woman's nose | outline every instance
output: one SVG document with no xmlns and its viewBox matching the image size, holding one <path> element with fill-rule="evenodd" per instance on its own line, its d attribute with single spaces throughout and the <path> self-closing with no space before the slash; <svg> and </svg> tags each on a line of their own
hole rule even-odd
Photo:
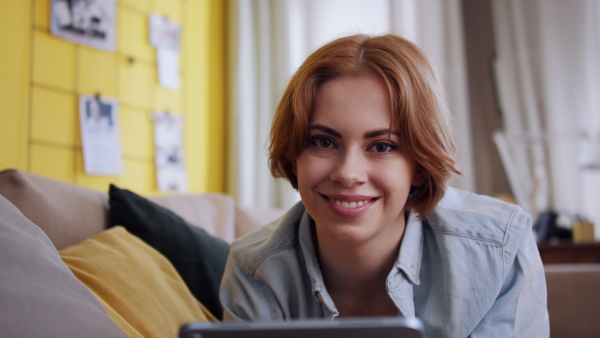
<svg viewBox="0 0 600 338">
<path fill-rule="evenodd" d="M 331 173 L 330 178 L 332 181 L 337 182 L 346 187 L 350 187 L 353 185 L 365 182 L 367 177 L 367 171 L 366 169 L 367 163 L 361 151 L 349 150 L 342 153 L 338 158 Z"/>
</svg>

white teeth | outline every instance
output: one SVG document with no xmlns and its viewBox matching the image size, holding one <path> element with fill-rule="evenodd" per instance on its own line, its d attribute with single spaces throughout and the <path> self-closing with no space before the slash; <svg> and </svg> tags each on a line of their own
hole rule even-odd
<svg viewBox="0 0 600 338">
<path fill-rule="evenodd" d="M 364 205 L 369 202 L 367 201 L 352 201 L 352 202 L 333 200 L 335 199 L 331 199 L 329 200 L 339 206 L 346 208 L 354 208 L 359 207 Z"/>
</svg>

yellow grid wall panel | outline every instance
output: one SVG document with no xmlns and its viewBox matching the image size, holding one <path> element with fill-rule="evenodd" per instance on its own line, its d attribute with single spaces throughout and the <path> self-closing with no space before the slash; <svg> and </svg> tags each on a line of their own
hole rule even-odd
<svg viewBox="0 0 600 338">
<path fill-rule="evenodd" d="M 120 54 L 132 57 L 138 61 L 144 61 L 152 63 L 154 66 L 155 60 L 155 53 L 154 48 L 149 44 L 148 30 L 148 20 L 147 13 L 142 13 L 128 9 L 129 8 L 119 7 L 117 13 L 117 49 Z"/>
<path fill-rule="evenodd" d="M 165 111 L 180 113 L 182 112 L 182 96 L 180 90 L 172 90 L 166 89 L 157 85 L 153 88 L 154 110 Z"/>
<path fill-rule="evenodd" d="M 112 97 L 116 96 L 116 91 L 117 55 L 85 47 L 80 47 L 78 50 L 79 65 L 78 66 L 78 90 L 80 93 L 95 94 Z"/>
<path fill-rule="evenodd" d="M 183 89 L 183 94 L 186 99 L 184 107 L 185 115 L 185 126 L 184 134 L 186 149 L 186 166 L 189 173 L 188 178 L 188 183 L 190 187 L 199 191 L 208 191 L 208 184 L 209 178 L 206 164 L 210 161 L 207 147 L 211 144 L 222 151 L 225 151 L 224 145 L 209 139 L 208 124 L 207 114 L 202 103 L 207 99 L 202 96 L 206 93 L 202 89 L 203 82 L 200 75 L 199 66 L 195 65 L 188 69 L 186 75 L 182 77 Z"/>
<path fill-rule="evenodd" d="M 184 143 L 190 193 L 224 192 L 226 136 L 225 125 L 225 94 L 223 82 L 226 77 L 224 66 L 226 39 L 224 21 L 225 2 L 209 0 L 117 0 L 116 25 L 117 50 L 113 54 L 52 36 L 50 32 L 50 20 L 51 0 L 24 0 L 0 1 L 0 49 L 7 52 L 0 55 L 0 142 L 11 145 L 0 152 L 0 168 L 13 167 L 56 179 L 106 192 L 111 182 L 143 194 L 159 194 L 155 180 L 154 154 L 152 122 L 148 120 L 148 114 L 155 110 L 168 110 L 183 115 L 185 120 Z M 97 93 L 104 97 L 113 97 L 119 100 L 121 135 L 125 165 L 125 174 L 118 176 L 91 176 L 84 173 L 78 110 L 79 95 Z M 182 49 L 180 55 L 181 88 L 175 92 L 159 87 L 155 51 L 148 39 L 148 16 L 152 12 L 182 24 Z"/>
<path fill-rule="evenodd" d="M 46 33 L 35 31 L 33 35 L 34 40 L 33 49 L 33 76 L 34 84 L 44 85 L 68 91 L 75 91 L 75 72 L 76 48 L 73 44 L 57 38 L 53 37 Z"/>
<path fill-rule="evenodd" d="M 84 169 L 84 164 L 82 151 L 77 151 L 75 156 L 76 164 L 76 169 L 74 182 L 76 185 L 83 186 L 100 191 L 104 192 L 108 192 L 109 188 L 109 184 L 116 182 L 117 178 L 116 176 L 109 176 L 89 175 L 85 174 Z"/>
<path fill-rule="evenodd" d="M 37 144 L 31 144 L 31 167 L 30 172 L 36 174 L 68 183 L 74 183 L 74 175 L 75 153 L 72 149 L 66 148 L 53 147 Z"/>
<path fill-rule="evenodd" d="M 164 16 L 170 21 L 181 22 L 181 2 L 177 1 L 167 0 L 154 0 L 154 5 L 152 9 L 153 13 L 159 14 Z"/>
<path fill-rule="evenodd" d="M 181 46 L 182 50 L 185 50 L 185 53 L 180 53 L 180 65 L 183 71 L 187 74 L 189 69 L 194 69 L 197 71 L 203 67 L 201 63 L 206 60 L 203 59 L 204 55 L 202 50 L 205 43 L 203 40 L 203 34 L 205 29 L 208 29 L 206 24 L 201 22 L 201 19 L 198 14 L 202 7 L 200 2 L 186 2 L 183 7 L 183 16 L 182 27 L 184 27 L 181 37 Z M 191 31 L 198 32 L 198 34 L 187 34 L 188 30 Z M 227 56 L 223 55 L 221 56 L 225 58 Z"/>
<path fill-rule="evenodd" d="M 207 45 L 205 31 L 211 28 L 206 21 L 209 3 L 205 1 L 186 1 L 183 5 L 183 24 L 185 28 L 182 37 L 182 49 L 186 51 L 181 60 L 186 73 L 182 78 L 183 92 L 185 99 L 184 107 L 186 114 L 185 134 L 186 154 L 186 165 L 188 172 L 188 182 L 190 189 L 196 189 L 200 191 L 207 191 L 210 179 L 207 165 L 210 161 L 209 147 L 210 143 L 222 151 L 226 150 L 219 145 L 217 139 L 212 142 L 209 138 L 208 111 L 206 106 L 208 82 L 205 77 L 207 73 L 205 64 L 207 57 L 202 47 Z M 189 31 L 199 32 L 195 35 L 185 33 Z"/>
<path fill-rule="evenodd" d="M 0 152 L 0 170 L 9 167 L 25 170 L 28 168 L 28 146 L 29 115 L 27 111 L 30 100 L 29 88 L 30 84 L 31 26 L 31 3 L 27 1 L 0 1 L 0 57 L 0 142 L 3 146 Z"/>
<path fill-rule="evenodd" d="M 207 191 L 208 183 L 207 185 L 208 178 L 206 166 L 207 159 L 207 155 L 202 145 L 206 141 L 205 122 L 198 113 L 200 106 L 190 106 L 195 113 L 190 113 L 186 114 L 185 119 L 184 138 L 186 158 L 186 168 L 188 172 L 188 183 L 190 190 L 203 191 Z M 215 144 L 215 148 L 223 146 Z"/>
<path fill-rule="evenodd" d="M 155 195 L 159 194 L 156 183 L 154 165 L 153 163 L 146 161 L 142 161 L 135 159 L 125 158 L 124 165 L 125 170 L 123 175 L 119 176 L 116 183 L 120 188 L 131 190 L 139 194 L 146 195 Z"/>
<path fill-rule="evenodd" d="M 210 146 L 217 142 L 221 147 L 215 147 L 209 146 L 207 155 L 210 161 L 206 164 L 209 178 L 208 185 L 208 191 L 213 192 L 224 191 L 226 188 L 224 167 L 226 163 L 225 151 L 222 149 L 227 149 L 226 124 L 226 102 L 225 98 L 226 94 L 225 69 L 225 46 L 222 42 L 226 40 L 225 31 L 225 16 L 226 10 L 225 3 L 220 1 L 210 1 L 208 9 L 203 18 L 208 23 L 209 27 L 202 31 L 206 38 L 205 46 L 206 56 L 205 66 L 206 73 L 203 73 L 207 83 L 205 89 L 206 94 L 210 99 L 206 101 L 206 111 L 208 115 L 209 135 Z"/>
<path fill-rule="evenodd" d="M 146 63 L 136 61 L 132 62 L 121 56 L 118 61 L 118 82 L 117 86 L 118 90 L 118 95 L 123 105 L 130 105 L 137 108 L 147 109 L 151 109 L 152 105 L 151 95 L 156 76 L 156 69 Z"/>
<path fill-rule="evenodd" d="M 120 8 L 127 8 L 146 13 L 150 12 L 151 7 L 150 0 L 118 0 L 119 9 Z"/>
<path fill-rule="evenodd" d="M 35 27 L 49 30 L 50 24 L 50 2 L 53 0 L 33 0 L 34 12 L 34 23 Z"/>
<path fill-rule="evenodd" d="M 74 147 L 80 145 L 79 122 L 77 106 L 77 100 L 74 95 L 38 87 L 33 87 L 32 92 L 32 110 L 31 139 L 36 142 L 40 142 L 67 147 Z"/>
<path fill-rule="evenodd" d="M 122 147 L 124 155 L 142 159 L 149 161 L 153 161 L 153 153 L 154 149 L 153 144 L 153 124 L 150 120 L 146 111 L 132 109 L 125 107 L 121 107 L 119 114 L 120 118 L 121 136 Z"/>
</svg>

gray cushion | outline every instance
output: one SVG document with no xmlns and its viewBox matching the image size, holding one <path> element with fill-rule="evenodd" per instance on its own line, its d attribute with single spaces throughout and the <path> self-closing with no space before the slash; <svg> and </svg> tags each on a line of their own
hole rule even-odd
<svg viewBox="0 0 600 338">
<path fill-rule="evenodd" d="M 0 279 L 0 333 L 6 337 L 126 337 L 126 335 L 108 315 L 94 295 L 77 279 L 63 262 L 54 246 L 41 229 L 30 221 L 11 203 L 0 194 L 0 269 L 2 277 Z"/>
</svg>

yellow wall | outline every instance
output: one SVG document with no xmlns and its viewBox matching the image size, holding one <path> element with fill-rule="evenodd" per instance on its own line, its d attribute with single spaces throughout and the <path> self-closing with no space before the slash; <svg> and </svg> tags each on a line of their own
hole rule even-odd
<svg viewBox="0 0 600 338">
<path fill-rule="evenodd" d="M 110 182 L 143 194 L 158 194 L 155 178 L 152 125 L 147 115 L 154 110 L 166 110 L 183 115 L 186 123 L 185 136 L 186 160 L 190 192 L 225 192 L 226 161 L 225 50 L 225 1 L 215 0 L 117 0 L 117 52 L 109 53 L 69 42 L 52 36 L 49 27 L 50 0 L 1 0 L 0 6 L 0 169 L 12 167 L 71 183 L 107 192 Z M 77 107 L 79 94 L 97 94 L 119 100 L 119 112 L 125 168 L 124 174 L 116 177 L 90 176 L 84 174 Z M 147 17 L 151 13 L 161 14 L 182 25 L 181 88 L 176 92 L 159 87 L 154 49 L 149 45 Z"/>
</svg>

